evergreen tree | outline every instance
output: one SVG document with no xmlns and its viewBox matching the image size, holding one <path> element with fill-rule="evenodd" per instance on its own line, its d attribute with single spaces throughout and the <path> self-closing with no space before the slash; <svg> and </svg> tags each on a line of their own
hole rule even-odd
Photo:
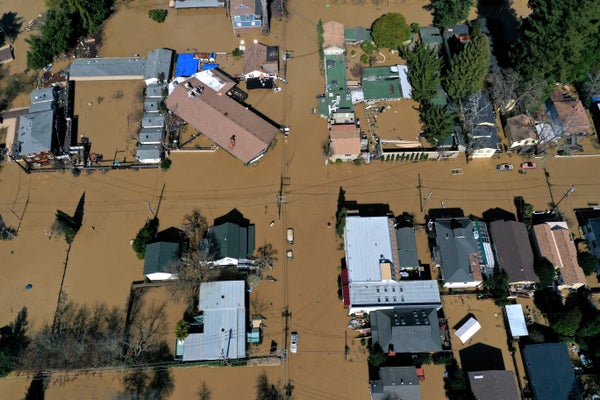
<svg viewBox="0 0 600 400">
<path fill-rule="evenodd" d="M 434 10 L 434 24 L 442 29 L 451 27 L 467 19 L 469 14 L 470 9 L 473 5 L 473 0 L 431 0 L 430 8 Z"/>
<path fill-rule="evenodd" d="M 454 115 L 449 112 L 446 107 L 427 103 L 423 103 L 420 108 L 420 118 L 423 128 L 423 134 L 431 145 L 435 146 L 444 141 L 452 132 L 454 125 L 453 121 Z"/>
<path fill-rule="evenodd" d="M 491 53 L 487 36 L 482 34 L 478 34 L 473 36 L 469 44 L 459 53 L 452 58 L 447 76 L 444 81 L 447 94 L 452 100 L 460 100 L 469 95 L 479 92 L 483 87 L 489 68 Z"/>
<path fill-rule="evenodd" d="M 592 65 L 597 65 L 600 60 L 600 42 L 598 38 L 600 27 L 600 2 L 596 0 L 529 0 L 529 7 L 533 12 L 524 20 L 520 29 L 519 38 L 510 54 L 512 60 L 518 72 L 526 78 L 537 78 L 546 79 L 549 83 L 564 82 L 583 82 Z"/>
<path fill-rule="evenodd" d="M 410 28 L 407 24 L 403 15 L 399 13 L 387 13 L 375 21 L 372 26 L 372 37 L 378 47 L 393 49 L 400 47 L 404 41 L 410 38 Z"/>
<path fill-rule="evenodd" d="M 418 102 L 428 102 L 436 96 L 440 81 L 441 60 L 437 55 L 437 51 L 424 44 L 420 43 L 413 51 L 406 51 L 404 56 L 407 61 L 409 72 L 409 78 L 412 88 L 412 99 Z"/>
</svg>

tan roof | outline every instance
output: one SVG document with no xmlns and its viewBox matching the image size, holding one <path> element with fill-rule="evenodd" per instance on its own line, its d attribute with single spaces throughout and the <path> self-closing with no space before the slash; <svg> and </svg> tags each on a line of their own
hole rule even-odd
<svg viewBox="0 0 600 400">
<path fill-rule="evenodd" d="M 564 132 L 567 134 L 576 134 L 581 132 L 592 133 L 591 124 L 585 109 L 580 100 L 574 97 L 569 93 L 558 88 L 555 88 L 552 93 L 551 98 L 554 105 L 555 105 L 558 116 L 563 126 Z"/>
<path fill-rule="evenodd" d="M 562 277 L 564 285 L 586 284 L 585 274 L 577 262 L 577 251 L 573 241 L 571 239 L 569 228 L 565 222 L 560 222 L 549 222 L 533 226 L 535 236 L 541 256 L 549 260 L 554 266 L 558 267 Z"/>
<path fill-rule="evenodd" d="M 360 154 L 361 150 L 360 130 L 353 124 L 336 124 L 331 127 L 330 133 L 331 147 L 330 146 L 331 156 L 349 154 Z"/>
<path fill-rule="evenodd" d="M 345 46 L 344 25 L 338 22 L 334 21 L 329 21 L 323 24 L 323 49 L 326 49 L 330 47 L 344 48 Z"/>
<path fill-rule="evenodd" d="M 516 142 L 528 139 L 537 139 L 537 135 L 534 126 L 534 120 L 530 117 L 526 115 L 522 114 L 507 119 L 505 129 L 509 131 L 511 141 Z"/>
<path fill-rule="evenodd" d="M 231 15 L 239 15 L 256 14 L 256 5 L 255 0 L 229 0 L 229 7 Z"/>
<path fill-rule="evenodd" d="M 276 127 L 222 92 L 218 92 L 205 85 L 199 80 L 193 77 L 177 85 L 166 101 L 167 107 L 174 113 L 225 150 L 245 163 L 249 162 L 266 151 L 268 147 L 279 131 Z M 190 95 L 188 81 L 192 88 L 205 87 L 201 94 Z"/>
<path fill-rule="evenodd" d="M 243 70 L 245 75 L 254 71 L 261 71 L 271 75 L 277 75 L 279 67 L 278 56 L 271 54 L 268 58 L 269 52 L 269 46 L 259 43 L 255 43 L 247 48 L 244 53 L 244 66 Z M 276 51 L 278 53 L 275 46 L 271 46 L 271 53 Z"/>
</svg>

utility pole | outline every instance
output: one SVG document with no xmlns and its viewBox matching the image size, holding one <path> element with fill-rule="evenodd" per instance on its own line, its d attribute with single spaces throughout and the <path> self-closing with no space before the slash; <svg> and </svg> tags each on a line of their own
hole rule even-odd
<svg viewBox="0 0 600 400">
<path fill-rule="evenodd" d="M 163 183 L 163 184 L 159 198 L 157 206 L 156 211 L 154 214 L 155 219 L 156 218 L 158 214 L 161 203 L 164 197 L 163 196 L 166 184 L 167 183 Z"/>
<path fill-rule="evenodd" d="M 561 198 L 553 207 L 551 210 L 551 212 L 558 208 L 559 204 L 567 197 L 570 196 L 574 191 L 575 193 L 575 188 L 573 184 L 571 184 L 569 188 Z"/>
<path fill-rule="evenodd" d="M 289 186 L 290 184 L 290 179 L 289 177 L 281 176 L 280 183 L 280 187 L 279 191 L 277 195 L 278 219 L 281 219 L 281 215 L 282 205 L 285 204 L 287 200 L 285 195 L 284 192 L 285 187 Z"/>
<path fill-rule="evenodd" d="M 418 175 L 418 188 L 420 204 L 420 211 L 423 212 L 423 204 L 422 189 L 420 173 Z"/>
<path fill-rule="evenodd" d="M 282 317 L 285 318 L 284 337 L 284 344 L 285 346 L 284 351 L 287 351 L 288 345 L 289 322 L 289 318 L 291 318 L 292 314 L 293 313 L 289 312 L 287 305 L 285 309 L 282 313 Z"/>
</svg>

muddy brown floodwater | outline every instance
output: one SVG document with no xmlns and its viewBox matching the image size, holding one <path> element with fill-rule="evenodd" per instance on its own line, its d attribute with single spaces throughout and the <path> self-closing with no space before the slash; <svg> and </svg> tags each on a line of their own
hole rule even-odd
<svg viewBox="0 0 600 400">
<path fill-rule="evenodd" d="M 349 359 L 344 356 L 347 318 L 337 295 L 337 269 L 343 256 L 333 230 L 326 227 L 334 218 L 340 186 L 346 191 L 346 198 L 364 202 L 388 202 L 395 213 L 410 212 L 423 222 L 416 177 L 421 174 L 425 210 L 431 207 L 462 207 L 467 214 L 481 215 L 486 209 L 497 207 L 515 213 L 514 196 L 521 195 L 538 209 L 546 209 L 551 199 L 542 168 L 547 168 L 553 196 L 558 199 L 573 183 L 577 191 L 560 204 L 566 210 L 599 201 L 598 157 L 537 159 L 538 168 L 523 175 L 495 171 L 495 164 L 503 162 L 519 163 L 521 159 L 504 155 L 499 159 L 473 161 L 467 164 L 464 158 L 437 162 L 375 162 L 365 166 L 325 166 L 321 148 L 327 137 L 327 122 L 310 112 L 316 105 L 315 96 L 323 92 L 324 84 L 318 62 L 316 21 L 335 19 L 349 26 L 367 25 L 387 11 L 401 11 L 409 22 L 428 24 L 432 16 L 422 8 L 426 1 L 383 1 L 380 6 L 343 4 L 321 0 L 290 0 L 288 21 L 273 21 L 270 36 L 234 36 L 223 10 L 171 11 L 164 24 L 156 24 L 147 17 L 147 9 L 165 7 L 167 0 L 137 0 L 117 6 L 117 11 L 107 23 L 101 56 L 143 55 L 155 47 L 168 47 L 180 51 L 230 51 L 242 40 L 259 40 L 295 52 L 286 69 L 289 82 L 280 93 L 253 92 L 247 101 L 261 111 L 292 129 L 289 138 L 279 137 L 276 146 L 255 166 L 245 167 L 222 151 L 204 154 L 172 154 L 173 164 L 170 170 L 116 171 L 74 177 L 67 173 L 25 175 L 15 165 L 5 165 L 0 172 L 0 212 L 7 224 L 21 228 L 16 239 L 0 243 L 0 265 L 3 279 L 0 294 L 0 326 L 14 319 L 21 306 L 28 306 L 32 331 L 53 318 L 67 247 L 63 239 L 49 233 L 57 208 L 72 214 L 81 196 L 85 193 L 83 226 L 74 241 L 66 269 L 64 287 L 72 301 L 93 304 L 100 301 L 125 306 L 131 282 L 142 279 L 142 262 L 136 258 L 129 243 L 150 215 L 148 204 L 156 208 L 163 183 L 166 188 L 159 212 L 161 228 L 180 225 L 184 215 L 197 207 L 210 221 L 236 207 L 256 225 L 257 246 L 271 242 L 280 253 L 272 274 L 277 282 L 264 281 L 251 296 L 255 304 L 262 301 L 266 327 L 263 344 L 250 348 L 253 355 L 267 354 L 272 340 L 284 344 L 284 312 L 286 304 L 291 314 L 289 329 L 299 331 L 299 350 L 281 367 L 173 368 L 175 388 L 169 399 L 194 398 L 201 379 L 207 382 L 216 399 L 253 398 L 256 377 L 265 369 L 272 381 L 293 384 L 295 399 L 365 399 L 369 394 L 366 352 L 348 331 Z M 91 137 L 95 151 L 112 158 L 114 150 L 125 150 L 117 157 L 130 157 L 137 118 L 141 110 L 139 82 L 93 82 L 77 84 L 75 106 L 80 119 L 80 133 Z M 47 388 L 46 399 L 84 398 L 111 399 L 122 387 L 120 374 L 108 372 Z M 393 135 L 414 135 L 419 129 L 412 103 L 405 101 L 382 115 L 381 127 Z M 427 399 L 443 399 L 442 367 L 427 367 L 423 392 Z M 41 1 L 2 0 L 2 10 L 13 10 L 24 16 L 25 24 L 43 10 Z M 22 399 L 29 383 L 28 378 L 12 375 L 0 381 L 3 399 Z M 294 261 L 285 261 L 285 228 L 295 227 Z M 9 66 L 11 73 L 25 68 L 23 34 L 15 44 L 18 60 Z M 276 199 L 282 176 L 290 178 L 285 189 L 286 201 L 279 219 Z M 241 61 L 223 57 L 218 60 L 229 74 L 241 73 Z M 181 305 L 169 304 L 170 332 L 181 315 Z M 423 261 L 428 259 L 424 234 L 419 234 L 419 251 Z M 152 298 L 169 299 L 157 290 L 147 295 Z M 451 168 L 463 168 L 464 175 L 451 176 Z M 571 212 L 565 213 L 573 229 L 575 221 Z M 26 96 L 17 105 L 28 105 Z M 517 2 L 522 13 L 525 1 Z"/>
</svg>

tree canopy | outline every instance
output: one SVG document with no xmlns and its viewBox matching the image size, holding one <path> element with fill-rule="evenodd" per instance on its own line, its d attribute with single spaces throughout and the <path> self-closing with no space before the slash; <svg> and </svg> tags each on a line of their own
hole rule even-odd
<svg viewBox="0 0 600 400">
<path fill-rule="evenodd" d="M 473 0 L 432 0 L 430 6 L 433 10 L 434 18 L 434 25 L 443 28 L 448 28 L 454 26 L 454 25 L 467 19 L 469 14 L 470 9 L 473 5 Z"/>
<path fill-rule="evenodd" d="M 435 146 L 442 142 L 451 134 L 454 127 L 454 115 L 448 111 L 447 107 L 426 103 L 421 104 L 421 105 L 419 114 L 423 129 L 423 134 L 431 145 Z"/>
<path fill-rule="evenodd" d="M 523 22 L 520 28 L 518 40 L 510 54 L 512 60 L 517 70 L 526 78 L 542 78 L 550 83 L 563 82 L 583 82 L 592 66 L 597 65 L 600 60 L 600 43 L 597 38 L 600 27 L 600 3 L 596 0 L 529 0 L 529 8 L 533 11 Z"/>
<path fill-rule="evenodd" d="M 440 85 L 440 73 L 442 61 L 437 55 L 437 51 L 426 45 L 421 43 L 415 47 L 413 51 L 408 50 L 403 54 L 407 62 L 409 70 L 409 78 L 412 88 L 412 99 L 418 102 L 429 102 L 436 96 L 438 88 Z"/>
<path fill-rule="evenodd" d="M 553 284 L 556 273 L 554 267 L 550 261 L 545 258 L 535 261 L 534 265 L 534 269 L 540 280 L 538 287 L 541 288 L 545 288 Z"/>
<path fill-rule="evenodd" d="M 483 34 L 476 34 L 472 38 L 469 44 L 459 53 L 452 58 L 449 70 L 445 80 L 444 80 L 447 93 L 450 98 L 454 100 L 460 100 L 466 97 L 467 95 L 476 93 L 482 89 L 489 69 L 491 53 L 487 36 Z"/>
<path fill-rule="evenodd" d="M 400 47 L 410 36 L 410 28 L 407 24 L 403 15 L 399 13 L 387 13 L 375 21 L 372 26 L 372 37 L 378 47 L 394 49 Z"/>
<path fill-rule="evenodd" d="M 597 273 L 599 266 L 599 262 L 597 258 L 589 252 L 585 251 L 583 252 L 578 252 L 577 255 L 578 262 L 580 266 L 583 270 L 586 276 L 589 276 Z"/>
</svg>

